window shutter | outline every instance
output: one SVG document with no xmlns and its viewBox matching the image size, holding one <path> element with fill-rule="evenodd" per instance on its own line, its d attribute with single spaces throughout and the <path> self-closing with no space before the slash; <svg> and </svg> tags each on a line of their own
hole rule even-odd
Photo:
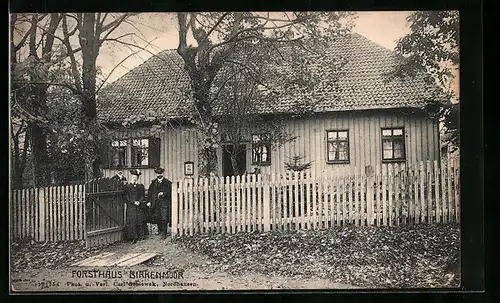
<svg viewBox="0 0 500 303">
<path fill-rule="evenodd" d="M 161 139 L 159 138 L 158 138 L 153 137 L 149 138 L 149 150 L 148 155 L 149 157 L 148 162 L 151 167 L 156 167 L 160 166 L 160 159 Z"/>
<path fill-rule="evenodd" d="M 102 143 L 100 147 L 99 155 L 99 159 L 101 168 L 105 169 L 110 168 L 110 151 L 111 141 L 107 139 L 106 139 L 102 141 Z"/>
</svg>

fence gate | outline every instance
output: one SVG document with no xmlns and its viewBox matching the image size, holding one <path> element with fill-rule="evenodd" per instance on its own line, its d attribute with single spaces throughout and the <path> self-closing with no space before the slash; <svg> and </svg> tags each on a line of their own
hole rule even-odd
<svg viewBox="0 0 500 303">
<path fill-rule="evenodd" d="M 124 212 L 123 190 L 121 182 L 106 178 L 85 183 L 85 239 L 87 247 L 100 246 L 117 242 L 123 240 Z"/>
</svg>

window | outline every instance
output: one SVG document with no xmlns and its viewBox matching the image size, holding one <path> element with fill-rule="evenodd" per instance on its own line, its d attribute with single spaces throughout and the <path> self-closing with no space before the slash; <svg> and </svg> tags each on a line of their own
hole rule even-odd
<svg viewBox="0 0 500 303">
<path fill-rule="evenodd" d="M 133 139 L 132 142 L 131 163 L 133 167 L 140 166 L 148 166 L 149 159 L 148 155 L 149 147 L 149 140 L 147 139 Z"/>
<path fill-rule="evenodd" d="M 269 164 L 271 163 L 271 153 L 270 134 L 253 134 L 252 137 L 252 164 L 256 165 Z"/>
<path fill-rule="evenodd" d="M 327 163 L 349 163 L 349 139 L 348 130 L 334 130 L 330 131 L 327 131 Z"/>
<path fill-rule="evenodd" d="M 160 138 L 151 137 L 149 138 L 135 138 L 127 139 L 123 138 L 115 139 L 104 144 L 102 146 L 100 153 L 101 168 L 115 168 L 119 167 L 124 168 L 152 168 L 160 166 L 160 162 L 161 142 Z"/>
<path fill-rule="evenodd" d="M 383 128 L 382 131 L 382 161 L 389 162 L 405 161 L 405 146 L 404 128 Z"/>
<path fill-rule="evenodd" d="M 111 155 L 111 161 L 110 166 L 113 167 L 122 167 L 122 168 L 126 166 L 127 158 L 127 145 L 128 145 L 126 140 L 116 140 L 111 142 L 111 152 L 110 150 Z"/>
</svg>

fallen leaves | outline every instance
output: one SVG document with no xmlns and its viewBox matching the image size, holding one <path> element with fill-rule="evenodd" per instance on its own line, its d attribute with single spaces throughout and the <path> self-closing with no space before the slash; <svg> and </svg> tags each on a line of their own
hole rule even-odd
<svg viewBox="0 0 500 303">
<path fill-rule="evenodd" d="M 354 226 L 338 227 L 326 230 L 274 231 L 266 233 L 244 233 L 186 236 L 178 237 L 175 241 L 193 251 L 204 254 L 211 258 L 212 262 L 204 264 L 205 271 L 224 270 L 236 275 L 249 271 L 259 272 L 268 275 L 315 277 L 329 278 L 335 282 L 370 288 L 407 288 L 458 287 L 460 279 L 460 267 L 456 266 L 460 244 L 458 227 L 454 225 L 433 225 L 422 224 L 411 226 L 385 227 L 358 227 Z"/>
<path fill-rule="evenodd" d="M 11 269 L 13 272 L 17 272 L 29 269 L 60 269 L 65 268 L 76 262 L 87 258 L 98 253 L 107 247 L 94 247 L 89 249 L 85 247 L 85 241 L 62 241 L 60 242 L 33 242 L 29 243 L 15 242 L 11 244 Z"/>
</svg>

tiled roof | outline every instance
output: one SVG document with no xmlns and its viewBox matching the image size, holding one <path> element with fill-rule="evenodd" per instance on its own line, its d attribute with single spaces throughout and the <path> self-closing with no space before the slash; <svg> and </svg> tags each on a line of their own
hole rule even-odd
<svg viewBox="0 0 500 303">
<path fill-rule="evenodd" d="M 431 97 L 431 93 L 422 76 L 415 79 L 407 80 L 395 79 L 387 81 L 386 73 L 390 71 L 395 61 L 395 57 L 391 51 L 358 34 L 352 34 L 336 41 L 327 55 L 341 56 L 347 60 L 347 64 L 343 68 L 343 73 L 338 84 L 338 90 L 328 89 L 315 92 L 315 96 L 319 101 L 316 106 L 316 111 L 337 111 L 408 107 L 422 107 Z M 188 75 L 183 68 L 183 61 L 175 50 L 166 50 L 149 59 L 103 89 L 98 101 L 98 118 L 103 121 L 120 121 L 133 115 L 146 114 L 150 111 L 165 117 L 185 117 L 186 109 L 190 102 L 186 94 L 190 87 Z M 292 101 L 283 98 L 273 110 L 287 112 Z M 317 72 L 322 72 L 320 67 Z M 327 73 L 324 79 L 328 79 Z"/>
</svg>

